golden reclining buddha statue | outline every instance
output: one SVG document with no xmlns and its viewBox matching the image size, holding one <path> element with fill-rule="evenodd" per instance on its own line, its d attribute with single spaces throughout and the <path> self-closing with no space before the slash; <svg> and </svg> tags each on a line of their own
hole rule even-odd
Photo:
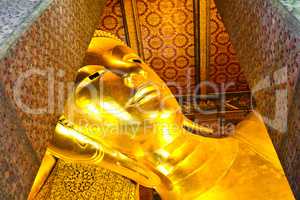
<svg viewBox="0 0 300 200">
<path fill-rule="evenodd" d="M 264 125 L 258 115 L 252 114 L 237 126 L 234 134 L 221 137 L 211 129 L 203 127 L 188 120 L 182 113 L 179 105 L 167 86 L 158 76 L 134 51 L 113 35 L 97 30 L 88 49 L 84 64 L 77 74 L 74 91 L 67 101 L 63 115 L 57 124 L 51 145 L 48 147 L 29 195 L 29 199 L 39 199 L 48 186 L 48 198 L 51 192 L 50 186 L 57 199 L 105 199 L 99 196 L 104 184 L 126 185 L 126 189 L 115 191 L 121 195 L 106 199 L 139 199 L 139 193 L 137 189 L 139 185 L 155 189 L 163 200 L 194 200 L 257 199 L 288 200 L 294 198 Z M 101 173 L 108 174 L 110 170 L 114 174 L 107 183 L 98 183 L 110 177 L 96 175 Z M 72 179 L 63 177 L 75 168 Z M 76 167 L 84 169 L 82 173 L 76 171 Z M 69 189 L 65 189 L 62 185 L 67 182 Z M 74 196 L 64 197 L 71 191 Z M 76 196 L 80 192 L 87 195 Z M 96 174 L 93 178 L 89 178 L 91 174 Z M 99 194 L 92 197 L 91 193 Z M 94 183 L 98 187 L 91 187 Z M 110 191 L 113 197 L 114 191 Z"/>
</svg>

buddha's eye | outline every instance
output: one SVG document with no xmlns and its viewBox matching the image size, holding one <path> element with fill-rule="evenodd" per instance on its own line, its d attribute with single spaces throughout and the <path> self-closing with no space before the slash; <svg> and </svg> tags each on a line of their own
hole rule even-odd
<svg viewBox="0 0 300 200">
<path fill-rule="evenodd" d="M 127 60 L 130 62 L 132 62 L 141 64 L 143 61 L 141 59 L 137 58 L 132 58 Z"/>
<path fill-rule="evenodd" d="M 141 63 L 143 62 L 139 59 L 133 59 L 132 61 L 136 63 Z"/>
<path fill-rule="evenodd" d="M 96 78 L 100 75 L 98 72 L 95 73 L 89 76 L 89 79 L 92 80 Z"/>
</svg>

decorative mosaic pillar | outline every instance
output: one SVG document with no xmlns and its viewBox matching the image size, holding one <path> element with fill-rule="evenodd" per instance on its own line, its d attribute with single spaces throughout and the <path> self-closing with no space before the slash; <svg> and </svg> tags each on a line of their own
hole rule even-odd
<svg viewBox="0 0 300 200">
<path fill-rule="evenodd" d="M 299 87 L 300 83 L 299 79 L 300 61 L 300 22 L 277 0 L 250 0 L 246 1 L 240 0 L 235 1 L 227 0 L 216 0 L 217 7 L 229 33 L 233 44 L 237 52 L 241 65 L 257 103 L 257 109 L 263 116 L 268 127 L 270 136 L 278 153 L 291 185 L 297 197 L 300 198 L 300 189 L 299 185 L 300 177 L 299 169 L 300 161 L 299 156 L 300 148 L 299 125 L 300 121 L 299 116 Z"/>
<path fill-rule="evenodd" d="M 67 91 L 67 85 L 73 81 L 75 73 L 81 65 L 87 47 L 95 29 L 105 2 L 104 0 L 33 0 L 29 1 L 25 0 L 0 1 L 0 121 L 0 167 L 0 199 L 19 199 L 26 199 L 45 149 L 52 135 L 61 110 L 60 102 L 64 102 L 67 95 L 63 97 L 58 92 Z M 25 112 L 24 107 L 20 107 L 16 101 L 16 94 L 22 103 L 31 109 L 40 108 L 48 108 L 43 112 L 36 114 Z M 25 72 L 40 72 L 36 75 L 28 76 L 22 83 L 18 93 L 14 93 L 18 82 Z M 49 79 L 54 79 L 55 84 L 50 87 L 48 83 Z M 54 102 L 54 108 L 48 105 L 48 99 Z M 58 100 L 57 95 L 63 98 Z"/>
</svg>

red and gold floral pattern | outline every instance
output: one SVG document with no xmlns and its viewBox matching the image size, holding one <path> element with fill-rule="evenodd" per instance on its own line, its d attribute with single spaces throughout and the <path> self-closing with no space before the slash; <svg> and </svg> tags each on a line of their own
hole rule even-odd
<svg viewBox="0 0 300 200">
<path fill-rule="evenodd" d="M 153 68 L 164 81 L 167 82 L 172 91 L 177 94 L 187 94 L 193 92 L 195 75 L 194 43 L 193 16 L 193 4 L 192 0 L 187 0 L 183 1 L 177 0 L 167 0 L 155 1 L 137 0 L 138 19 L 141 27 L 141 32 L 143 47 L 144 47 L 145 61 L 150 64 Z M 188 84 L 190 87 L 186 88 Z"/>
<path fill-rule="evenodd" d="M 125 37 L 123 21 L 123 17 L 121 9 L 120 0 L 107 0 L 106 3 L 104 10 L 99 23 L 98 28 L 99 29 L 109 32 L 117 36 L 122 40 L 125 42 Z"/>
<path fill-rule="evenodd" d="M 249 91 L 249 88 L 247 82 L 243 73 L 234 49 L 231 43 L 229 35 L 226 30 L 221 18 L 216 7 L 214 0 L 211 0 L 210 9 L 210 41 L 209 48 L 210 52 L 209 56 L 210 60 L 210 65 L 208 71 L 208 79 L 213 83 L 217 84 L 220 88 L 222 83 L 226 86 L 232 85 L 226 89 L 226 92 L 230 92 Z M 208 92 L 218 92 L 208 87 Z"/>
<path fill-rule="evenodd" d="M 160 0 L 162 1 L 154 0 L 149 1 L 143 0 L 137 0 L 135 5 L 137 9 L 137 17 L 134 19 L 139 21 L 141 37 L 145 62 L 148 63 L 169 86 L 174 93 L 181 95 L 193 94 L 195 87 L 195 67 L 194 44 L 195 36 L 194 31 L 193 4 L 193 0 Z M 209 23 L 210 31 L 209 40 L 210 62 L 207 71 L 207 80 L 220 86 L 224 83 L 225 85 L 233 83 L 225 92 L 249 91 L 249 87 L 243 74 L 238 60 L 228 34 L 225 29 L 224 25 L 217 11 L 214 1 L 211 0 L 210 19 Z M 121 0 L 108 0 L 104 12 L 100 21 L 99 28 L 100 29 L 113 33 L 125 41 L 125 33 L 121 9 Z M 208 87 L 208 92 L 221 92 L 219 91 L 214 91 Z M 127 28 L 131 30 L 132 26 Z"/>
</svg>

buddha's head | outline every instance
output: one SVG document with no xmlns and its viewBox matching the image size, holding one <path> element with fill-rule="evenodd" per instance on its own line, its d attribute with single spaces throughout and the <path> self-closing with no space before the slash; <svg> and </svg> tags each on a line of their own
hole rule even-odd
<svg viewBox="0 0 300 200">
<path fill-rule="evenodd" d="M 167 86 L 149 66 L 140 58 L 138 54 L 115 37 L 105 32 L 100 31 L 96 33 L 91 42 L 84 62 L 84 66 L 79 71 L 76 78 L 76 84 L 73 97 L 68 100 L 64 114 L 68 121 L 74 125 L 77 130 L 96 140 L 100 140 L 108 145 L 126 152 L 130 152 L 136 146 L 152 150 L 169 143 L 176 137 L 181 134 L 183 129 L 184 117 L 176 100 Z"/>
</svg>

